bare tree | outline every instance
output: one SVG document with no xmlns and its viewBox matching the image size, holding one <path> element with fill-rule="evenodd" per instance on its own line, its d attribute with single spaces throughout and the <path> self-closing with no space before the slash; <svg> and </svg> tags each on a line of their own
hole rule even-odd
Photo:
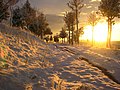
<svg viewBox="0 0 120 90">
<path fill-rule="evenodd" d="M 92 45 L 94 45 L 94 28 L 95 26 L 98 22 L 100 18 L 97 17 L 96 12 L 91 12 L 88 17 L 88 22 L 92 27 Z"/>
<path fill-rule="evenodd" d="M 103 16 L 107 17 L 108 27 L 108 32 L 107 43 L 107 47 L 110 48 L 111 46 L 111 41 L 112 27 L 113 22 L 114 24 L 114 19 L 115 17 L 119 17 L 120 15 L 120 0 L 101 0 L 100 4 L 99 9 L 101 12 Z"/>
<path fill-rule="evenodd" d="M 75 14 L 76 18 L 76 26 L 77 32 L 78 34 L 79 30 L 79 25 L 78 27 L 79 22 L 78 18 L 82 8 L 84 5 L 82 4 L 83 2 L 83 0 L 71 0 L 70 2 L 69 0 L 68 7 L 72 9 L 72 10 Z M 77 40 L 77 41 L 79 45 L 79 36 L 77 33 Z"/>
</svg>

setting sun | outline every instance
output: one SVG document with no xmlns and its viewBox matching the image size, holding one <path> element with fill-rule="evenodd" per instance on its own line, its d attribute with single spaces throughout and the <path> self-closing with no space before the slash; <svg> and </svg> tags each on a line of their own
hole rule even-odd
<svg viewBox="0 0 120 90">
<path fill-rule="evenodd" d="M 96 25 L 94 29 L 94 40 L 98 42 L 105 42 L 107 38 L 107 25 L 103 23 L 104 24 L 100 23 Z"/>
<path fill-rule="evenodd" d="M 96 42 L 106 42 L 107 39 L 107 30 L 108 30 L 107 23 L 99 23 L 94 27 L 94 41 L 96 41 Z M 84 34 L 83 36 L 82 39 L 85 39 L 85 40 L 92 40 L 92 26 L 89 25 L 84 28 Z M 119 37 L 120 36 L 116 35 L 116 33 L 119 33 L 119 28 L 114 28 L 114 27 L 117 27 L 119 24 L 117 24 L 113 26 L 113 32 L 112 32 L 112 41 L 117 41 Z M 115 34 L 115 35 L 114 35 Z"/>
<path fill-rule="evenodd" d="M 99 23 L 100 24 L 97 24 L 94 28 L 94 41 L 99 42 L 105 42 L 107 37 L 107 25 Z M 89 26 L 89 25 L 85 27 L 84 32 L 83 39 L 93 40 L 92 39 L 92 26 Z"/>
</svg>

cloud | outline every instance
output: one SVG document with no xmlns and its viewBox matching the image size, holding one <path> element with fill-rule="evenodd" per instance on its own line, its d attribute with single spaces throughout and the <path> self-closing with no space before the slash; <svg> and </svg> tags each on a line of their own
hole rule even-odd
<svg viewBox="0 0 120 90">
<path fill-rule="evenodd" d="M 88 6 L 86 7 L 87 9 L 92 8 L 92 6 Z"/>
<path fill-rule="evenodd" d="M 100 2 L 102 0 L 92 0 L 89 2 Z"/>
<path fill-rule="evenodd" d="M 60 16 L 64 17 L 64 16 L 66 12 L 62 12 L 57 15 Z"/>
<path fill-rule="evenodd" d="M 88 14 L 84 12 L 81 12 L 81 15 L 85 15 L 84 16 Z"/>
</svg>

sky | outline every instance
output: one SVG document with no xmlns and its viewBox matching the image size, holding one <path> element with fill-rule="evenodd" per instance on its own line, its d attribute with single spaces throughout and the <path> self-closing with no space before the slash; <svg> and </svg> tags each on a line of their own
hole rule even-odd
<svg viewBox="0 0 120 90">
<path fill-rule="evenodd" d="M 53 14 L 57 15 L 61 14 L 61 13 L 69 10 L 67 4 L 69 1 L 70 0 L 29 0 L 33 7 L 37 8 L 38 9 L 46 14 Z M 83 4 L 84 2 L 84 6 L 82 10 L 82 14 L 84 14 L 85 15 L 93 10 L 96 10 L 99 3 L 99 0 L 84 0 Z M 19 2 L 22 6 L 26 0 L 20 0 L 20 2 Z"/>
<path fill-rule="evenodd" d="M 29 1 L 34 8 L 44 13 L 45 14 L 49 24 L 50 24 L 50 27 L 54 33 L 56 33 L 60 31 L 64 24 L 63 18 L 64 12 L 69 11 L 71 10 L 68 8 L 67 3 L 71 0 L 29 0 Z M 84 6 L 81 11 L 81 13 L 79 17 L 79 22 L 80 20 L 79 26 L 81 27 L 86 25 L 87 23 L 87 16 L 93 11 L 97 11 L 98 9 L 98 5 L 99 7 L 100 0 L 84 0 L 83 5 L 84 3 Z M 22 5 L 24 4 L 26 0 L 20 0 L 18 4 L 18 5 Z M 116 30 L 118 31 L 113 33 L 118 33 L 116 34 L 120 33 L 120 27 L 119 30 Z M 120 22 L 119 18 L 118 20 L 117 18 L 117 22 Z"/>
</svg>

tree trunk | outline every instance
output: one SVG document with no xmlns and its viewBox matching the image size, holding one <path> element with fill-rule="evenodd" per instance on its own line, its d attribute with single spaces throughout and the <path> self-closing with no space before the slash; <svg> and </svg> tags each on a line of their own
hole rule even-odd
<svg viewBox="0 0 120 90">
<path fill-rule="evenodd" d="M 110 20 L 110 33 L 109 44 L 109 48 L 111 48 L 111 42 L 112 30 L 112 20 Z"/>
<path fill-rule="evenodd" d="M 12 28 L 12 21 L 13 13 L 13 9 L 11 5 L 10 8 L 10 25 Z"/>
<path fill-rule="evenodd" d="M 94 26 L 92 26 L 92 46 L 94 46 Z"/>
<path fill-rule="evenodd" d="M 70 26 L 68 26 L 69 34 L 69 45 L 71 43 L 70 40 Z"/>
<path fill-rule="evenodd" d="M 64 44 L 65 42 L 65 37 L 64 39 Z"/>
<path fill-rule="evenodd" d="M 111 48 L 111 40 L 112 28 L 112 20 L 108 18 L 108 32 L 107 41 L 107 45 L 106 43 L 107 48 Z"/>
<path fill-rule="evenodd" d="M 62 44 L 63 42 L 63 37 L 62 39 Z"/>
<path fill-rule="evenodd" d="M 109 48 L 109 34 L 110 29 L 109 25 L 110 27 L 109 21 L 109 17 L 108 20 L 108 31 L 107 40 L 106 47 Z"/>
<path fill-rule="evenodd" d="M 41 30 L 41 38 L 42 40 L 44 35 L 43 34 L 43 30 Z"/>
<path fill-rule="evenodd" d="M 78 19 L 78 10 L 76 8 L 76 23 L 77 35 L 77 42 L 79 45 L 79 31 L 78 28 L 79 30 L 78 22 L 79 24 Z"/>
<path fill-rule="evenodd" d="M 74 43 L 74 28 L 72 23 L 72 46 Z"/>
</svg>

